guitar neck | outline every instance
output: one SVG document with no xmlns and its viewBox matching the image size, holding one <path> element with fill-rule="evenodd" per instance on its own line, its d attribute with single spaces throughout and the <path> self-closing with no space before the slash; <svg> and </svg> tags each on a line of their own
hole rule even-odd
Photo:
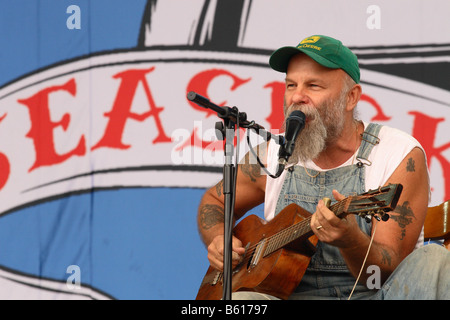
<svg viewBox="0 0 450 320">
<path fill-rule="evenodd" d="M 309 237 L 313 235 L 313 232 L 310 225 L 311 221 L 311 216 L 280 231 L 269 238 L 264 254 L 266 256 L 277 250 L 282 248 L 294 241 L 302 237 Z M 349 201 L 352 201 L 348 198 L 347 198 L 329 207 L 329 208 L 336 216 L 340 217 L 345 211 L 344 209 L 348 206 Z"/>
</svg>

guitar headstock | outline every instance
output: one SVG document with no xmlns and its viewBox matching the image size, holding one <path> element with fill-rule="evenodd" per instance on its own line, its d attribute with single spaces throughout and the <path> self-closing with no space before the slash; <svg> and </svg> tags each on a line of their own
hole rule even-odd
<svg viewBox="0 0 450 320">
<path fill-rule="evenodd" d="M 355 214 L 366 219 L 369 223 L 373 217 L 379 220 L 387 221 L 389 218 L 388 212 L 394 210 L 396 206 L 403 188 L 402 184 L 389 184 L 389 185 L 354 196 L 349 197 L 336 204 L 334 204 L 339 206 L 342 201 L 344 204 L 343 208 L 338 208 L 340 212 L 338 216 L 350 214 Z"/>
</svg>

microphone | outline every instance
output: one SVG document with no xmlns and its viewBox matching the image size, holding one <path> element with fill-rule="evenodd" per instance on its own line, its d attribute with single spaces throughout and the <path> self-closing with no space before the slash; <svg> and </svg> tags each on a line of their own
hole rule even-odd
<svg viewBox="0 0 450 320">
<path fill-rule="evenodd" d="M 279 160 L 278 160 L 280 167 L 281 165 L 283 169 L 289 158 L 292 154 L 295 146 L 295 141 L 297 137 L 303 129 L 305 125 L 305 119 L 306 117 L 304 113 L 298 110 L 294 110 L 289 116 L 286 121 L 285 144 L 280 146 L 279 153 L 278 152 Z"/>
</svg>

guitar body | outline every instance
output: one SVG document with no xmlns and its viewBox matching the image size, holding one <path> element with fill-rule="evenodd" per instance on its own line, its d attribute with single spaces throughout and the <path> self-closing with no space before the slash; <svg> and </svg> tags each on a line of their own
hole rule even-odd
<svg viewBox="0 0 450 320">
<path fill-rule="evenodd" d="M 281 248 L 264 256 L 267 251 L 267 244 L 264 240 L 295 224 L 309 218 L 311 214 L 294 203 L 284 209 L 271 221 L 267 222 L 254 215 L 249 216 L 241 221 L 233 230 L 235 236 L 242 241 L 244 247 L 256 248 L 243 256 L 249 256 L 232 271 L 232 292 L 241 291 L 253 291 L 270 294 L 281 299 L 287 299 L 300 282 L 315 250 L 317 239 L 312 232 L 310 232 Z M 218 300 L 222 298 L 223 288 L 222 273 L 209 266 L 198 293 L 196 300 Z"/>
</svg>

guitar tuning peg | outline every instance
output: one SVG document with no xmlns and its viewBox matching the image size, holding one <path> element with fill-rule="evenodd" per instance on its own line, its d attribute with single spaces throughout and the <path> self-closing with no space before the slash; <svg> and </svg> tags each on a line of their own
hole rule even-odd
<svg viewBox="0 0 450 320">
<path fill-rule="evenodd" d="M 370 223 L 372 219 L 372 216 L 370 215 L 366 215 L 364 218 L 366 222 L 366 223 Z"/>
<path fill-rule="evenodd" d="M 386 214 L 382 215 L 381 219 L 383 219 L 381 220 L 385 222 L 388 221 L 390 217 L 389 214 L 385 213 Z"/>
</svg>

